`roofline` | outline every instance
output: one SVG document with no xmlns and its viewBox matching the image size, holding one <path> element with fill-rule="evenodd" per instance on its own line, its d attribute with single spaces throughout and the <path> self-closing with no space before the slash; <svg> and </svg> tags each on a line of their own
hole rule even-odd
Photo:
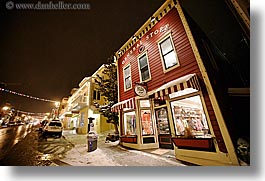
<svg viewBox="0 0 265 181">
<path fill-rule="evenodd" d="M 133 41 L 131 37 L 120 49 L 115 52 L 115 56 L 118 58 L 119 58 L 128 50 L 140 39 L 154 26 L 159 22 L 161 18 L 163 18 L 178 2 L 179 4 L 178 0 L 166 0 L 166 2 L 162 4 L 162 6 L 149 18 L 148 19 L 136 32 L 132 37 L 134 36 L 137 37 Z M 150 18 L 154 18 L 156 19 L 152 22 L 151 23 Z"/>
</svg>

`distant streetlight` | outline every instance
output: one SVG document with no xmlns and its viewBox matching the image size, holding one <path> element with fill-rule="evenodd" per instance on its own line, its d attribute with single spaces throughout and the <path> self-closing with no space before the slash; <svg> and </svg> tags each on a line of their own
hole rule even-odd
<svg viewBox="0 0 265 181">
<path fill-rule="evenodd" d="M 5 106 L 1 109 L 4 111 L 8 111 L 6 110 L 11 109 L 7 106 Z"/>
<path fill-rule="evenodd" d="M 57 108 L 58 108 L 60 104 L 60 102 L 55 102 L 56 109 Z"/>
</svg>

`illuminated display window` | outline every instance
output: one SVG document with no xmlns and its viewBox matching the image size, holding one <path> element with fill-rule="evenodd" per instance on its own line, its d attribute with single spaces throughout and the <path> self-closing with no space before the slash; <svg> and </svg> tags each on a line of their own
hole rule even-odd
<svg viewBox="0 0 265 181">
<path fill-rule="evenodd" d="M 159 108 L 155 110 L 156 118 L 157 122 L 158 134 L 170 134 L 170 130 L 168 116 L 167 109 L 165 108 Z"/>
<path fill-rule="evenodd" d="M 133 112 L 128 112 L 124 113 L 124 122 L 123 129 L 124 127 L 123 131 L 124 130 L 123 134 L 126 135 L 136 135 L 136 118 L 135 111 L 131 111 Z"/>
<path fill-rule="evenodd" d="M 151 111 L 149 110 L 141 110 L 141 114 L 142 130 L 142 135 L 153 135 L 154 133 L 153 127 L 153 123 L 151 117 Z"/>
<path fill-rule="evenodd" d="M 171 106 L 173 115 L 175 130 L 176 135 L 180 136 L 184 136 L 201 138 L 209 136 L 211 136 L 207 133 L 209 132 L 209 128 L 206 119 L 201 100 L 199 95 L 191 97 L 190 97 L 175 101 L 171 102 Z"/>
</svg>

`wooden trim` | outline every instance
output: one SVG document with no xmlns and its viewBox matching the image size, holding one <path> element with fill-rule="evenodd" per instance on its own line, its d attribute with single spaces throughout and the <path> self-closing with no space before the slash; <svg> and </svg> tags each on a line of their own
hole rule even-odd
<svg viewBox="0 0 265 181">
<path fill-rule="evenodd" d="M 122 136 L 121 135 L 120 140 L 121 142 L 130 143 L 136 143 L 137 145 L 137 135 L 125 136 L 126 135 Z"/>
<path fill-rule="evenodd" d="M 159 143 L 162 144 L 172 144 L 171 138 L 172 138 L 170 134 L 166 135 L 159 135 Z M 160 139 L 164 139 L 164 138 L 169 140 L 169 142 L 164 142 Z"/>
<path fill-rule="evenodd" d="M 203 149 L 207 149 L 212 150 L 213 146 L 214 146 L 212 138 L 182 138 L 172 137 L 171 139 L 175 146 L 179 148 L 187 148 L 197 149 L 195 148 Z"/>
</svg>

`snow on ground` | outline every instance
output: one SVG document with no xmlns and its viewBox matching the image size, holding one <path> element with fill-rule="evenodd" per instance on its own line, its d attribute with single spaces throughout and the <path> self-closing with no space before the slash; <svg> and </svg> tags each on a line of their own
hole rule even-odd
<svg viewBox="0 0 265 181">
<path fill-rule="evenodd" d="M 60 160 L 74 166 L 122 166 L 117 163 L 116 163 L 112 160 L 99 148 L 98 147 L 95 151 L 89 152 L 87 150 L 87 145 L 85 144 L 80 144 L 82 145 L 77 145 L 64 156 L 66 157 Z"/>
</svg>

